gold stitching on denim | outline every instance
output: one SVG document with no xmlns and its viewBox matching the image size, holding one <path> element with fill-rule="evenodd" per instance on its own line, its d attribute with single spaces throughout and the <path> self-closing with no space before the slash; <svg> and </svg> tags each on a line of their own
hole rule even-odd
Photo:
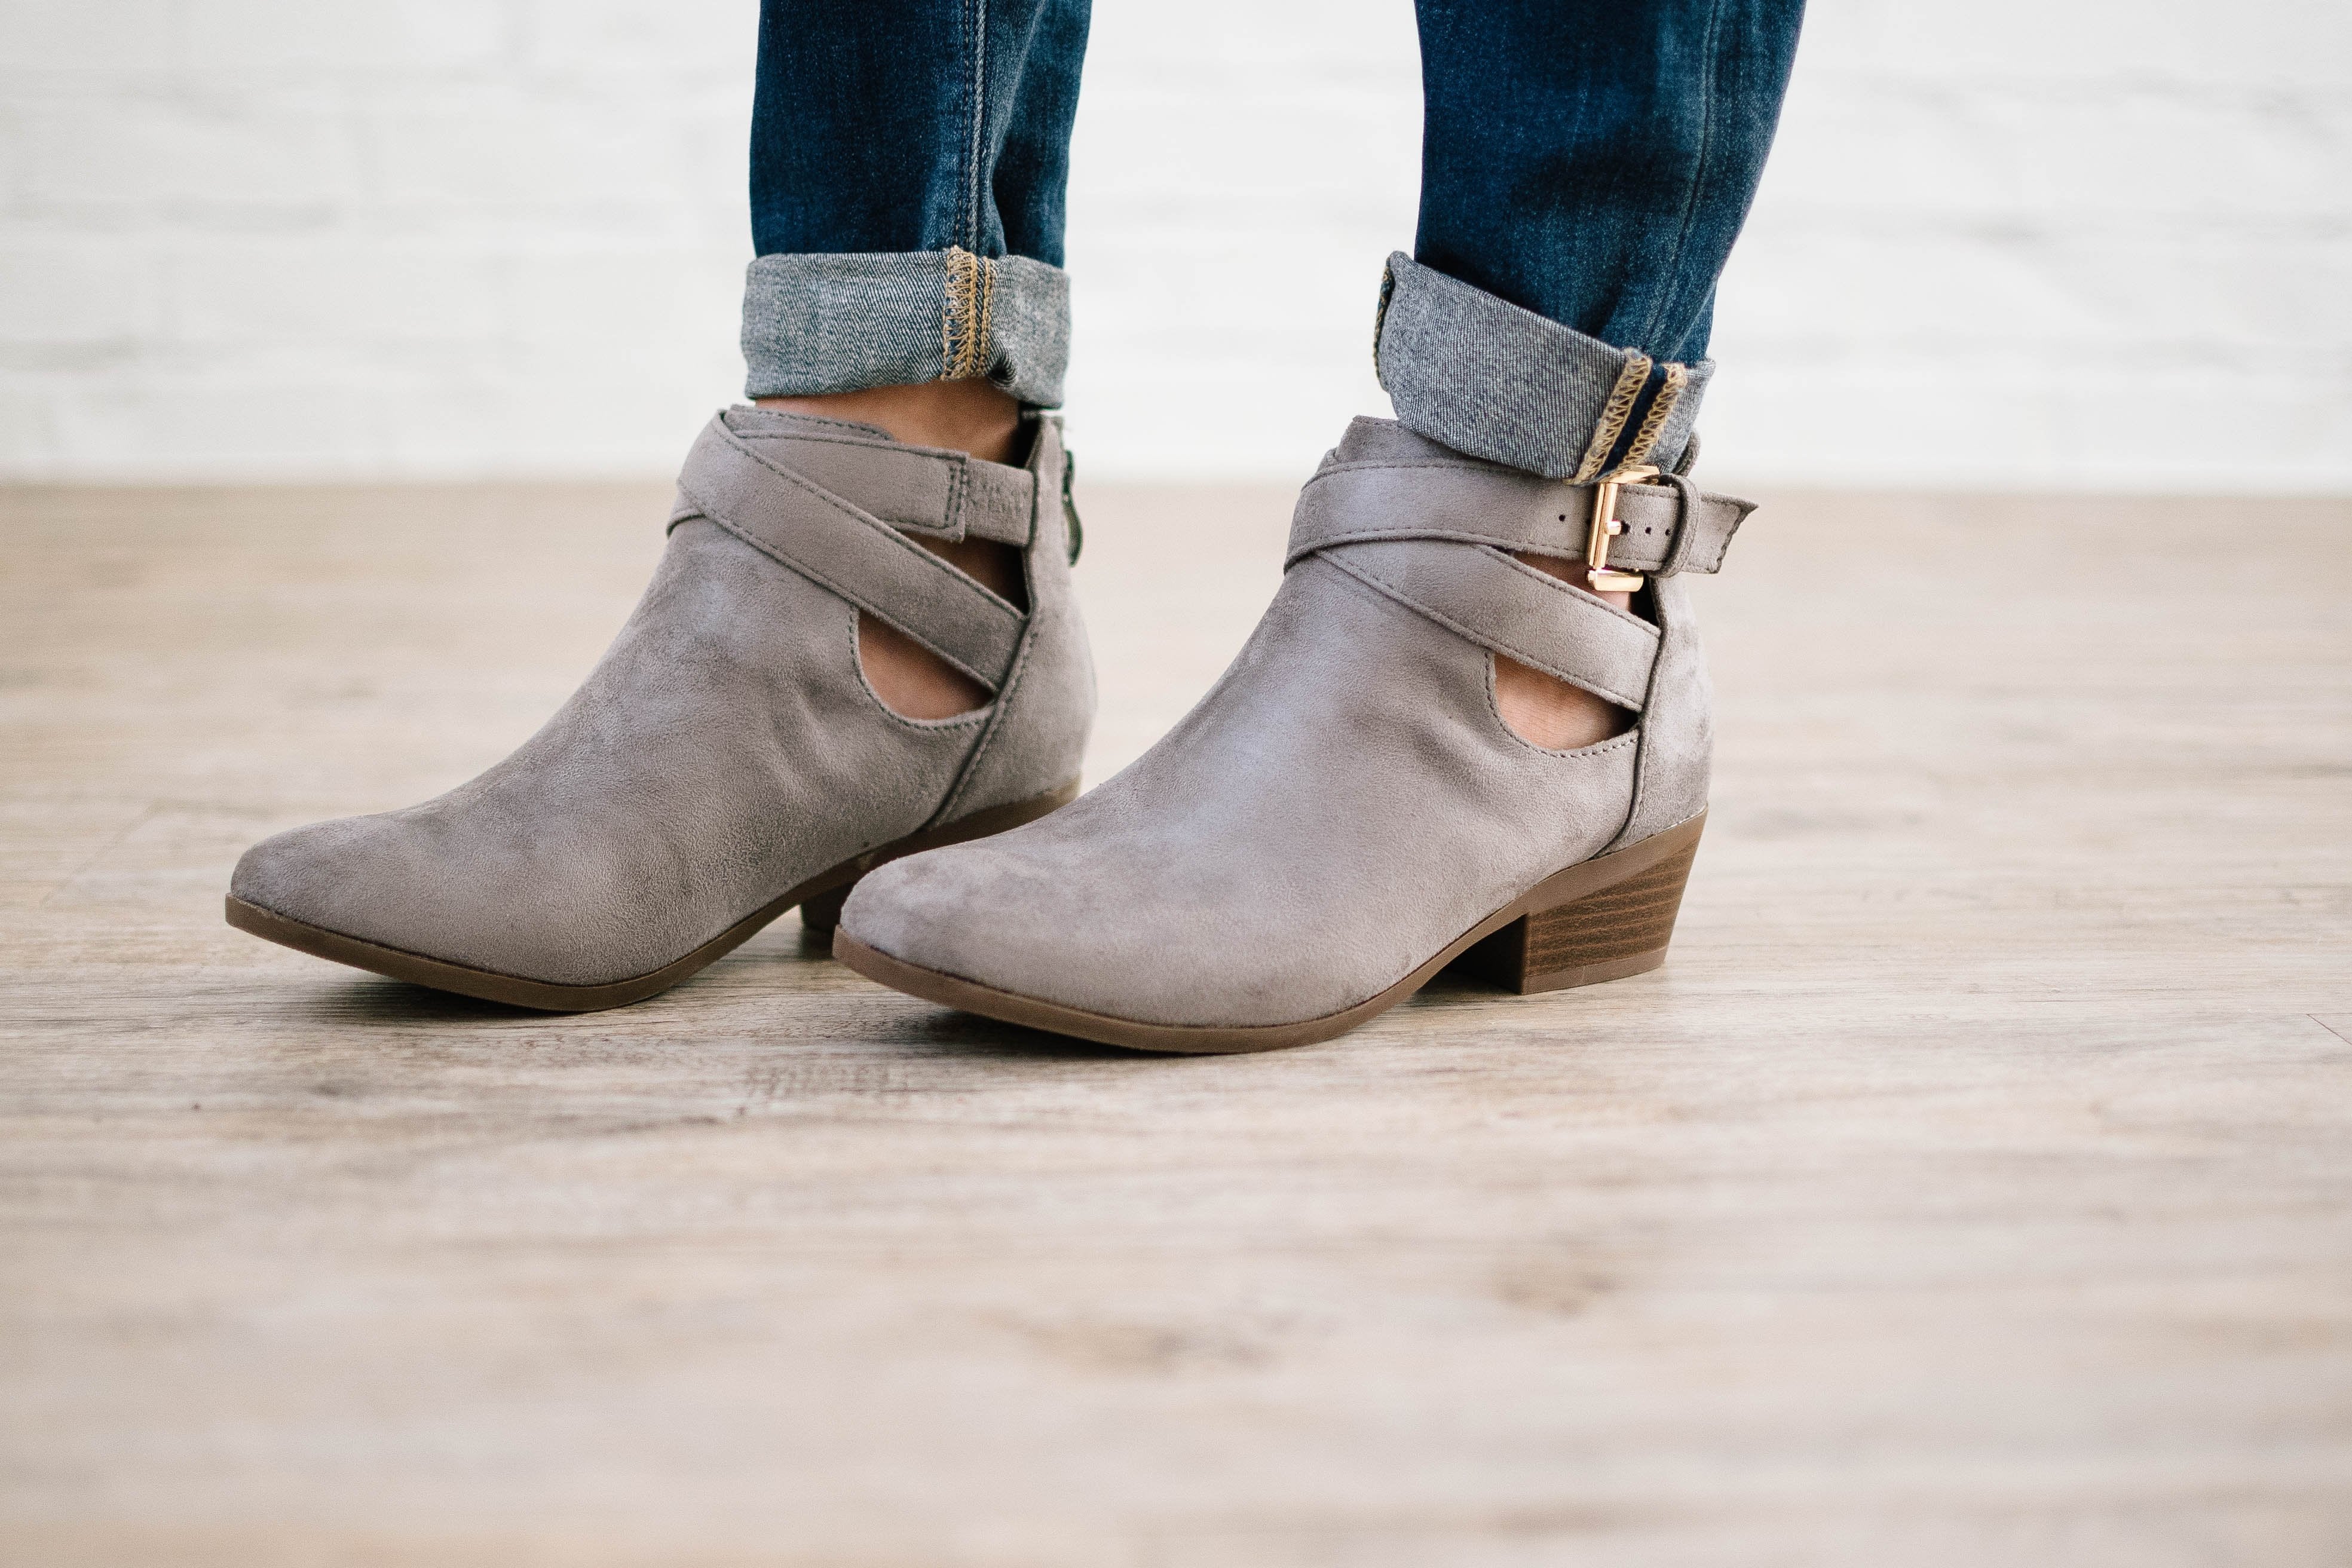
<svg viewBox="0 0 2352 1568">
<path fill-rule="evenodd" d="M 990 361 L 992 356 L 992 302 L 997 264 L 992 258 L 982 258 L 980 263 L 981 283 L 970 374 L 977 377 L 985 376 L 991 368 Z"/>
<path fill-rule="evenodd" d="M 1623 430 L 1635 402 L 1646 381 L 1654 362 L 1641 352 L 1628 349 L 1622 371 L 1610 395 L 1582 461 L 1569 483 L 1580 486 L 1591 482 L 1598 474 Z"/>
<path fill-rule="evenodd" d="M 1638 430 L 1624 459 L 1624 467 L 1645 462 L 1657 442 L 1667 421 L 1689 382 L 1689 369 L 1682 363 L 1668 362 L 1664 366 L 1664 384 Z"/>
<path fill-rule="evenodd" d="M 952 245 L 945 252 L 945 305 L 942 328 L 942 381 L 971 379 L 984 374 L 992 323 L 994 263 Z"/>
<path fill-rule="evenodd" d="M 944 295 L 941 331 L 942 363 L 940 380 L 953 380 L 958 358 L 957 328 L 967 254 L 959 247 L 950 245 L 944 255 L 943 291 Z"/>
</svg>

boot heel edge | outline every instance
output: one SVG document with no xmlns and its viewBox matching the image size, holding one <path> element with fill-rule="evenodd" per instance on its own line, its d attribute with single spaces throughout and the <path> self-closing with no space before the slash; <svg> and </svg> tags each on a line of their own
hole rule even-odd
<svg viewBox="0 0 2352 1568">
<path fill-rule="evenodd" d="M 1464 955 L 1467 966 L 1503 987 L 1527 995 L 1603 983 L 1653 971 L 1664 964 L 1697 844 L 1696 836 L 1689 844 L 1643 871 L 1549 908 L 1528 912 L 1480 942 Z"/>
<path fill-rule="evenodd" d="M 828 891 L 814 895 L 803 900 L 799 907 L 802 922 L 806 931 L 827 938 L 837 928 L 843 908 L 857 879 L 854 879 Z"/>
</svg>

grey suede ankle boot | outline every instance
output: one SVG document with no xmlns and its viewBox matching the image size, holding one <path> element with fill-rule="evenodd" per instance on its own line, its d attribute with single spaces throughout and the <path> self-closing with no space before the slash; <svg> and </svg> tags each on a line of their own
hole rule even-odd
<svg viewBox="0 0 2352 1568">
<path fill-rule="evenodd" d="M 237 864 L 226 908 L 230 924 L 306 952 L 430 986 L 547 1010 L 594 1010 L 643 999 L 695 973 L 797 904 L 810 927 L 828 931 L 851 884 L 890 858 L 1004 829 L 1073 799 L 1095 701 L 1091 660 L 1071 592 L 1059 425 L 1041 417 L 1025 468 L 898 444 L 874 427 L 737 407 L 714 417 L 685 464 L 665 556 L 642 602 L 581 690 L 520 750 L 466 785 L 406 811 L 320 823 L 266 839 Z M 887 709 L 863 678 L 856 642 L 859 610 L 880 618 L 990 690 L 989 705 L 950 720 L 913 721 Z M 916 541 L 993 540 L 1024 551 L 1028 605 L 1024 613 Z"/>
<path fill-rule="evenodd" d="M 1296 514 L 1286 580 L 1252 638 L 1212 692 L 1142 759 L 1066 810 L 1001 837 L 905 858 L 867 878 L 845 904 L 834 949 L 854 969 L 908 994 L 992 1017 L 1118 1046 L 1192 1053 L 1264 1049 L 1331 1038 L 1395 1005 L 1465 954 L 1521 992 L 1583 984 L 1639 973 L 1661 963 L 1706 808 L 1710 742 L 1709 690 L 1681 573 L 1715 571 L 1750 503 L 1701 493 L 1681 475 L 1577 488 L 1465 457 L 1385 420 L 1359 419 L 1305 489 Z M 1545 751 L 1507 728 L 1493 698 L 1497 652 L 1638 713 L 1637 728 L 1580 751 Z M 1584 558 L 1614 573 L 1602 587 L 1644 587 L 1637 616 L 1512 559 L 1516 552 Z"/>
</svg>

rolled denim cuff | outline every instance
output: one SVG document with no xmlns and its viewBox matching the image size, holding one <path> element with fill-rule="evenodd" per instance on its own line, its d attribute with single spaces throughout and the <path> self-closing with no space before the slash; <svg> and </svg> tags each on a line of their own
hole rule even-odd
<svg viewBox="0 0 2352 1568">
<path fill-rule="evenodd" d="M 1687 444 L 1714 361 L 1661 366 L 1639 351 L 1618 349 L 1397 254 L 1390 258 L 1375 332 L 1375 370 L 1405 427 L 1465 453 L 1551 478 L 1588 481 L 1608 467 L 1644 461 L 1671 468 Z"/>
<path fill-rule="evenodd" d="M 1024 257 L 983 258 L 952 247 L 939 252 L 767 255 L 755 258 L 748 268 L 740 334 L 749 397 L 824 395 L 885 385 L 985 377 L 1026 405 L 1049 407 L 1060 405 L 1068 349 L 1068 277 L 1064 270 Z"/>
</svg>

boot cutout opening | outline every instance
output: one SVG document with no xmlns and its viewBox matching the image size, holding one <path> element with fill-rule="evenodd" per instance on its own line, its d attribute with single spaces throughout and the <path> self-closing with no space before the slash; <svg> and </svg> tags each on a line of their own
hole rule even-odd
<svg viewBox="0 0 2352 1568">
<path fill-rule="evenodd" d="M 1633 727 L 1635 715 L 1602 698 L 1499 654 L 1490 655 L 1496 708 L 1507 727 L 1522 740 L 1547 750 L 1575 750 L 1612 738 Z M 1585 587 L 1584 569 L 1580 562 L 1520 552 L 1514 559 L 1579 588 Z M 1654 620 L 1644 605 L 1646 593 L 1638 597 L 1616 593 L 1600 595 L 1607 601 Z"/>
<path fill-rule="evenodd" d="M 860 610 L 857 615 L 857 653 L 862 675 L 877 698 L 894 713 L 910 720 L 950 719 L 985 707 L 992 698 L 985 688 L 885 622 Z M 923 540 L 923 545 L 1024 611 L 1029 606 L 1021 552 L 1000 542 L 970 539 L 952 542 Z"/>
<path fill-rule="evenodd" d="M 1499 654 L 1491 654 L 1492 679 L 1496 709 L 1507 728 L 1521 740 L 1546 750 L 1570 751 L 1598 743 L 1626 732 L 1634 723 L 1634 714 L 1604 699 Z"/>
</svg>

